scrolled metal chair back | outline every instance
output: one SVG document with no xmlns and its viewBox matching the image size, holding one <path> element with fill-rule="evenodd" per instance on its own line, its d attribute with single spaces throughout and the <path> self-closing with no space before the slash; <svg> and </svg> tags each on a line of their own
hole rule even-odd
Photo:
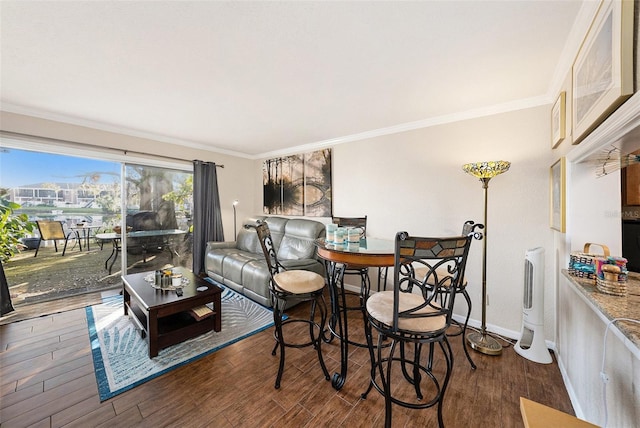
<svg viewBox="0 0 640 428">
<path fill-rule="evenodd" d="M 456 288 L 461 287 L 473 233 L 461 236 L 441 238 L 413 237 L 406 232 L 399 232 L 395 239 L 394 300 L 393 331 L 398 331 L 398 321 L 402 318 L 420 318 L 442 316 L 446 316 L 446 326 L 443 330 L 450 325 Z M 399 309 L 400 293 L 414 293 L 422 296 L 423 302 L 417 306 L 404 310 Z M 416 274 L 416 267 L 421 273 L 419 278 Z"/>
<path fill-rule="evenodd" d="M 340 227 L 353 228 L 357 228 L 361 230 L 360 238 L 366 238 L 367 219 L 367 215 L 363 217 L 332 217 L 332 222 L 336 224 Z"/>
<path fill-rule="evenodd" d="M 479 231 L 476 231 L 476 229 L 484 229 L 485 226 L 483 224 L 477 223 L 471 220 L 467 220 L 463 225 L 462 235 L 466 236 L 472 234 L 474 239 L 480 240 L 483 239 L 483 233 Z"/>
<path fill-rule="evenodd" d="M 258 222 L 255 227 L 271 276 L 273 281 L 274 276 L 284 269 L 278 260 L 276 251 L 269 228 L 266 222 Z"/>
</svg>

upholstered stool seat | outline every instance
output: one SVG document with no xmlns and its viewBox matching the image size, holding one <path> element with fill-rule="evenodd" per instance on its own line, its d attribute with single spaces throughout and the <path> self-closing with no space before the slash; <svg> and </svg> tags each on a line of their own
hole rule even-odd
<svg viewBox="0 0 640 428">
<path fill-rule="evenodd" d="M 372 295 L 366 302 L 367 313 L 378 322 L 389 327 L 393 325 L 393 319 L 394 311 L 393 309 L 394 291 L 382 291 Z M 398 320 L 398 329 L 404 331 L 410 331 L 418 334 L 425 331 L 430 332 L 438 331 L 446 327 L 446 316 L 440 314 L 439 316 L 431 317 L 402 318 Z M 419 295 L 411 293 L 401 293 L 399 296 L 399 304 L 398 311 L 402 312 L 410 310 L 419 306 L 424 303 L 424 298 Z M 420 314 L 433 313 L 439 310 L 428 306 L 414 312 Z"/>
<path fill-rule="evenodd" d="M 274 279 L 280 288 L 285 291 L 294 294 L 312 293 L 323 289 L 325 285 L 325 281 L 323 277 L 314 272 L 302 270 L 294 270 L 290 271 L 284 271 L 274 275 Z"/>
</svg>

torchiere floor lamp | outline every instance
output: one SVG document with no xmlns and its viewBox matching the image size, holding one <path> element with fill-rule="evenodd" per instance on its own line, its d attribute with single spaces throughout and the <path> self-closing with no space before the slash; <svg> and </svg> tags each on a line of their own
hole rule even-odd
<svg viewBox="0 0 640 428">
<path fill-rule="evenodd" d="M 481 332 L 472 332 L 467 335 L 467 342 L 471 348 L 479 352 L 489 355 L 500 355 L 502 351 L 502 346 L 497 340 L 487 334 L 486 329 L 486 299 L 487 293 L 486 278 L 487 230 L 487 214 L 488 192 L 488 184 L 491 178 L 508 171 L 511 162 L 503 161 L 486 161 L 488 162 L 469 163 L 463 165 L 463 170 L 468 173 L 478 178 L 482 183 L 484 191 L 484 228 L 482 272 L 482 317 Z"/>
<path fill-rule="evenodd" d="M 236 221 L 236 208 L 239 202 L 237 199 L 233 201 L 233 207 L 234 225 L 234 240 L 238 239 L 237 238 Z"/>
</svg>

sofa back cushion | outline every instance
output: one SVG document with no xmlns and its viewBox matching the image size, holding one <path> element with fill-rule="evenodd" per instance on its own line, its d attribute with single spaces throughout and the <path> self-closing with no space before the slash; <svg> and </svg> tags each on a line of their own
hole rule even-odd
<svg viewBox="0 0 640 428">
<path fill-rule="evenodd" d="M 254 228 L 248 228 L 242 227 L 239 231 L 236 240 L 236 245 L 237 249 L 249 252 L 254 253 L 262 254 L 262 249 L 256 232 Z M 265 219 L 263 217 L 257 217 L 253 218 L 250 218 L 244 221 L 242 225 L 255 225 L 257 221 Z"/>
<path fill-rule="evenodd" d="M 324 235 L 325 228 L 324 224 L 313 220 L 301 219 L 292 219 L 274 216 L 260 216 L 247 219 L 243 222 L 243 225 L 255 225 L 257 221 L 266 221 L 269 227 L 274 245 L 277 250 L 278 259 L 287 260 L 311 259 L 315 258 L 315 239 Z M 262 255 L 262 249 L 256 232 L 254 228 L 246 228 L 242 227 L 238 233 L 236 247 L 240 250 Z"/>
<path fill-rule="evenodd" d="M 317 238 L 323 236 L 325 228 L 324 224 L 316 221 L 304 219 L 289 219 L 285 225 L 284 235 L 279 243 L 277 257 L 282 260 L 288 259 L 293 260 L 315 258 L 316 248 L 314 242 Z M 271 223 L 269 225 L 271 229 Z"/>
<path fill-rule="evenodd" d="M 290 220 L 286 218 L 274 216 L 269 216 L 264 218 L 269 228 L 274 245 L 277 250 L 280 246 L 282 241 L 285 234 L 285 228 L 287 224 Z"/>
</svg>

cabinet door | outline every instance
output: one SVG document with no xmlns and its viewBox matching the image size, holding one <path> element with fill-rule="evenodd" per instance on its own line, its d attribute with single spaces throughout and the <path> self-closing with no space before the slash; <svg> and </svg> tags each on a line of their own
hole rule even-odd
<svg viewBox="0 0 640 428">
<path fill-rule="evenodd" d="M 624 205 L 636 206 L 640 205 L 640 164 L 633 164 L 625 168 L 623 188 L 623 197 Z M 638 152 L 633 153 L 638 155 Z"/>
</svg>

